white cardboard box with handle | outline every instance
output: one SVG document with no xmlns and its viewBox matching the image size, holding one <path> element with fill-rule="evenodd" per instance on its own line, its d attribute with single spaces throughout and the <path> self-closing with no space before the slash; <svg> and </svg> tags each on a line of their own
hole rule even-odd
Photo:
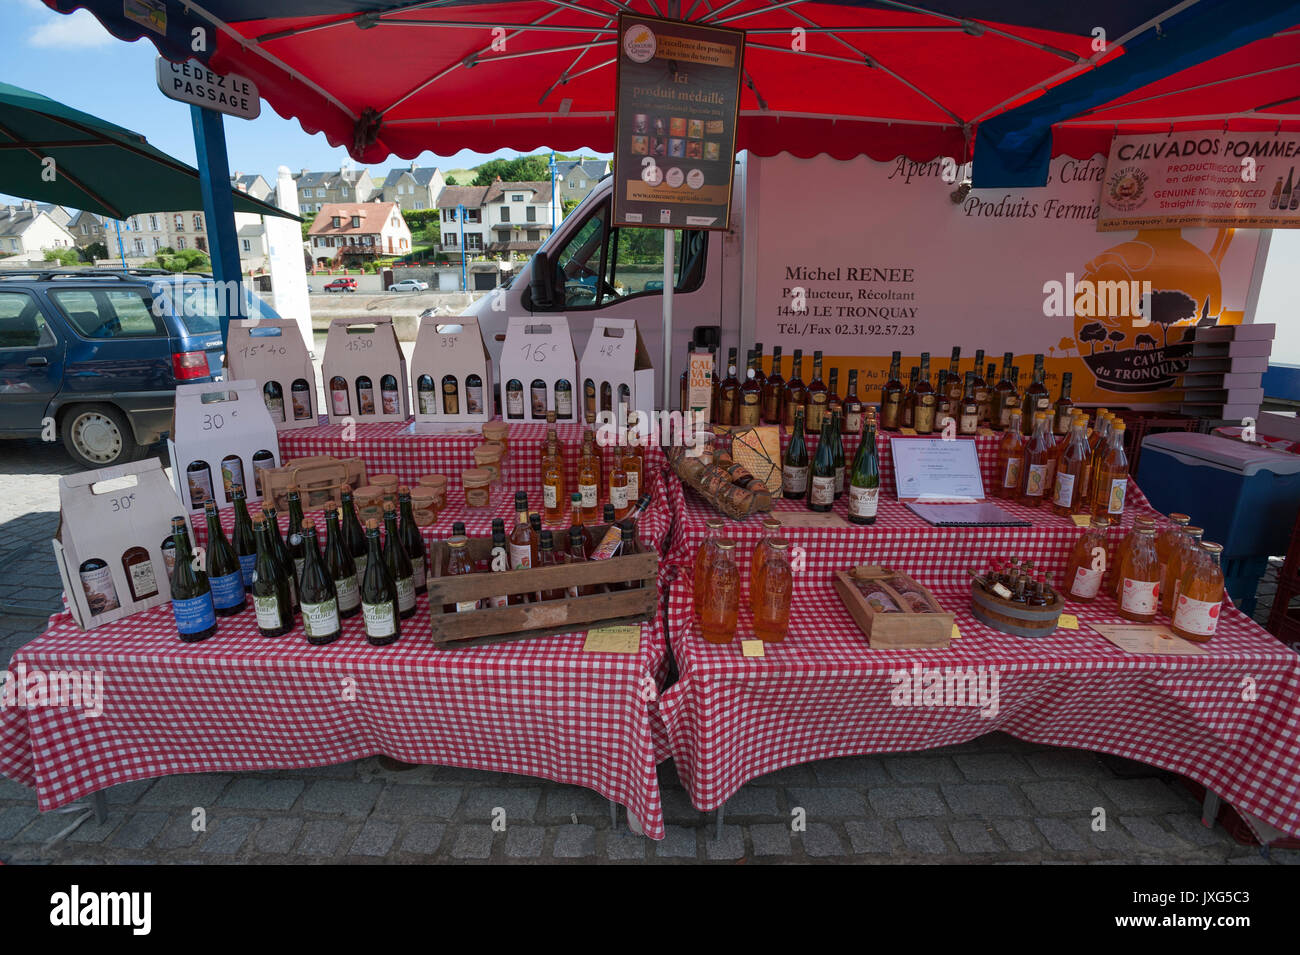
<svg viewBox="0 0 1300 955">
<path fill-rule="evenodd" d="M 255 380 L 261 390 L 271 420 L 277 431 L 317 426 L 320 409 L 314 368 L 297 322 L 292 320 L 263 318 L 255 320 L 238 320 L 230 322 L 227 346 L 227 364 L 231 380 Z"/>
<path fill-rule="evenodd" d="M 510 317 L 502 351 L 501 378 L 503 416 L 505 420 L 546 421 L 546 410 L 555 410 L 559 421 L 575 422 L 579 420 L 579 397 L 576 386 L 577 362 L 567 318 L 563 316 Z"/>
<path fill-rule="evenodd" d="M 427 316 L 420 319 L 411 360 L 411 381 L 417 433 L 430 433 L 446 429 L 439 426 L 486 422 L 494 418 L 493 393 L 490 360 L 477 319 L 469 316 L 455 318 Z"/>
<path fill-rule="evenodd" d="M 249 501 L 262 498 L 257 470 L 280 465 L 277 433 L 262 398 L 262 390 L 253 379 L 177 385 L 171 433 L 168 443 L 169 458 L 172 463 L 172 483 L 184 507 L 191 511 L 201 511 L 207 498 L 212 498 L 220 508 L 233 502 L 230 493 L 233 484 L 242 483 Z"/>
<path fill-rule="evenodd" d="M 594 324 L 580 363 L 583 400 L 583 421 L 595 425 L 601 412 L 611 412 L 620 428 L 626 425 L 620 418 L 620 404 L 626 404 L 629 412 L 637 412 L 638 431 L 643 435 L 647 433 L 655 412 L 654 369 L 634 319 L 597 317 Z"/>
<path fill-rule="evenodd" d="M 406 363 L 390 316 L 333 318 L 328 331 L 322 369 L 326 406 L 331 424 L 379 422 L 404 422 L 411 416 Z"/>
</svg>

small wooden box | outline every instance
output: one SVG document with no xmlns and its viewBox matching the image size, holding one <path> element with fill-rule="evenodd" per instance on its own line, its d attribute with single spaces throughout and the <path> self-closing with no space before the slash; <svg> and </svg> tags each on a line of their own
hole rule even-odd
<svg viewBox="0 0 1300 955">
<path fill-rule="evenodd" d="M 471 646 L 508 640 L 584 631 L 593 627 L 640 623 L 653 617 L 658 608 L 657 576 L 659 555 L 650 551 L 624 557 L 581 563 L 451 577 L 436 576 L 428 579 L 428 596 L 434 644 L 450 647 Z M 442 612 L 443 604 L 487 598 L 503 594 L 530 593 L 572 586 L 640 580 L 641 588 L 501 607 L 487 607 L 468 613 Z M 491 560 L 492 541 L 488 539 L 472 539 L 468 545 L 471 561 Z M 430 560 L 440 573 L 448 558 L 447 543 L 438 540 L 431 545 Z M 591 528 L 596 541 L 604 535 L 605 525 Z"/>
<path fill-rule="evenodd" d="M 366 468 L 361 458 L 357 457 L 339 459 L 328 455 L 292 459 L 281 467 L 262 471 L 264 499 L 282 513 L 288 508 L 287 492 L 290 486 L 298 486 L 304 512 L 321 510 L 330 505 L 338 506 L 341 502 L 341 486 L 346 483 L 355 488 L 366 484 Z"/>
<path fill-rule="evenodd" d="M 947 648 L 950 644 L 955 615 L 943 610 L 930 591 L 908 575 L 883 566 L 863 566 L 848 572 L 836 571 L 833 584 L 849 612 L 868 639 L 872 648 L 904 649 Z M 870 590 L 879 590 L 898 607 L 898 611 L 882 611 L 872 606 L 857 582 L 867 583 Z M 886 581 L 896 578 L 904 582 L 903 591 L 920 595 L 930 612 L 915 610 L 905 597 Z"/>
</svg>

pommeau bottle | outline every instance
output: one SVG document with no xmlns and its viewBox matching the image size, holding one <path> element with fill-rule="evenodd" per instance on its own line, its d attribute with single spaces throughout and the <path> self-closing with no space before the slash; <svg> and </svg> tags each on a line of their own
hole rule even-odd
<svg viewBox="0 0 1300 955">
<path fill-rule="evenodd" d="M 811 480 L 809 492 L 809 509 L 818 512 L 828 512 L 833 508 L 835 481 L 835 464 L 833 444 L 832 421 L 830 416 L 824 416 L 815 456 L 811 471 Z"/>
<path fill-rule="evenodd" d="M 368 519 L 366 534 L 368 554 L 365 577 L 362 584 L 362 610 L 368 642 L 375 646 L 391 644 L 400 637 L 400 628 L 396 588 L 385 564 L 380 547 L 378 520 Z"/>
<path fill-rule="evenodd" d="M 309 643 L 317 645 L 328 644 L 342 635 L 335 586 L 321 563 L 314 521 L 305 518 L 301 526 L 303 542 L 304 560 L 300 594 L 303 626 Z"/>
<path fill-rule="evenodd" d="M 863 525 L 874 524 L 877 513 L 880 481 L 876 442 L 876 431 L 874 418 L 868 414 L 861 442 L 854 460 L 849 480 L 848 518 L 851 523 Z"/>
<path fill-rule="evenodd" d="M 216 615 L 208 578 L 205 572 L 195 566 L 196 562 L 191 550 L 184 516 L 175 516 L 172 520 L 172 538 L 176 556 L 171 581 L 172 607 L 180 639 L 185 642 L 199 642 L 211 636 L 217 631 Z"/>
<path fill-rule="evenodd" d="M 272 638 L 282 636 L 290 632 L 293 626 L 293 614 L 288 579 L 280 562 L 276 559 L 265 517 L 260 515 L 253 521 L 254 533 L 257 550 L 254 577 L 251 589 L 258 627 L 262 636 Z"/>
<path fill-rule="evenodd" d="M 800 408 L 796 412 L 783 464 L 782 487 L 783 497 L 793 500 L 803 500 L 807 494 L 809 478 L 809 460 L 803 434 L 804 412 Z"/>
</svg>

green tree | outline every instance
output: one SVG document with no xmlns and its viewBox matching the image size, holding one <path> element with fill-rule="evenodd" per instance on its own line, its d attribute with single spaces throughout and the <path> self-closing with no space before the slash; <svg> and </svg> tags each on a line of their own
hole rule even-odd
<svg viewBox="0 0 1300 955">
<path fill-rule="evenodd" d="M 581 200 L 575 199 L 562 199 L 562 218 L 567 218 L 570 213 L 579 205 Z"/>
<path fill-rule="evenodd" d="M 534 155 L 508 159 L 492 159 L 476 168 L 476 176 L 473 186 L 490 186 L 498 176 L 504 181 L 541 181 L 550 179 L 549 155 Z"/>
<path fill-rule="evenodd" d="M 87 245 L 80 253 L 82 260 L 87 263 L 92 262 L 97 259 L 107 259 L 109 255 L 107 247 L 103 242 L 94 242 Z"/>
<path fill-rule="evenodd" d="M 309 237 L 309 231 L 317 213 L 307 213 L 302 215 L 301 229 L 303 241 L 307 241 Z"/>
<path fill-rule="evenodd" d="M 73 266 L 80 263 L 80 257 L 76 248 L 57 248 L 44 251 L 44 261 L 51 262 L 57 262 L 65 266 Z"/>
</svg>

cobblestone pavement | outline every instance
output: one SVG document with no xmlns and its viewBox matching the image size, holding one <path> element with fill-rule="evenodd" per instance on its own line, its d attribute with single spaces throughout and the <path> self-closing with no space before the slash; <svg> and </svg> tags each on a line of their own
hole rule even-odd
<svg viewBox="0 0 1300 955">
<path fill-rule="evenodd" d="M 1175 775 L 1123 759 L 1026 743 L 995 733 L 968 744 L 920 753 L 844 758 L 789 768 L 751 782 L 729 801 L 720 837 L 715 838 L 714 816 L 693 809 L 671 763 L 659 769 L 669 833 L 659 844 L 628 832 L 623 811 L 612 825 L 607 802 L 589 790 L 526 777 L 445 767 L 390 771 L 374 757 L 334 767 L 262 772 L 184 775 L 122 785 L 107 791 L 109 817 L 97 824 L 86 800 L 67 811 L 37 813 L 31 790 L 0 777 L 0 861 L 37 863 L 324 862 L 741 862 L 1298 864 L 1300 851 L 1274 850 L 1267 856 L 1199 823 L 1200 807 Z M 5 659 L 43 630 L 48 614 L 60 607 L 60 591 L 49 542 L 57 524 L 57 477 L 75 470 L 58 446 L 6 441 L 0 448 L 0 656 Z M 1091 829 L 1096 806 L 1105 810 L 1105 832 Z M 196 832 L 195 810 L 202 808 L 205 826 Z M 494 830 L 494 819 L 504 809 L 504 831 Z"/>
</svg>

